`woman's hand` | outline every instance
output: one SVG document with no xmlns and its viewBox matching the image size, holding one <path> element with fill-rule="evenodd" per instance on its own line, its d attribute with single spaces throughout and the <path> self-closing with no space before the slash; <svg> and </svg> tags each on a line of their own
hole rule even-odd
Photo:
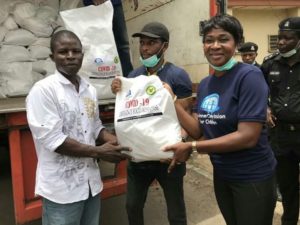
<svg viewBox="0 0 300 225">
<path fill-rule="evenodd" d="M 171 95 L 174 100 L 176 97 L 176 96 L 173 91 L 169 84 L 168 84 L 165 82 L 163 82 L 163 84 L 164 88 L 168 90 L 168 91 Z"/>
<path fill-rule="evenodd" d="M 121 85 L 122 87 L 121 81 L 117 76 L 112 82 L 111 87 L 111 91 L 115 94 L 121 90 Z"/>
<path fill-rule="evenodd" d="M 162 150 L 167 151 L 173 151 L 174 153 L 173 159 L 172 160 L 168 168 L 168 170 L 169 174 L 176 165 L 177 164 L 179 164 L 188 160 L 191 154 L 192 150 L 191 151 L 192 147 L 191 142 L 185 142 L 187 143 L 180 142 L 173 145 L 167 146 Z"/>
</svg>

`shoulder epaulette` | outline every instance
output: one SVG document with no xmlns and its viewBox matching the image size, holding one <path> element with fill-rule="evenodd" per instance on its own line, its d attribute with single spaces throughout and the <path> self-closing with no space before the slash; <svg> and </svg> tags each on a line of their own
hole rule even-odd
<svg viewBox="0 0 300 225">
<path fill-rule="evenodd" d="M 267 61 L 274 58 L 280 54 L 279 52 L 275 52 L 271 54 L 265 57 L 264 56 L 263 62 Z"/>
</svg>

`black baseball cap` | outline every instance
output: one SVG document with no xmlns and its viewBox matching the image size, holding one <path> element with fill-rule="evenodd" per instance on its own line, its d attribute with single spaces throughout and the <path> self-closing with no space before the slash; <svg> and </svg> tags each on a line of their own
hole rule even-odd
<svg viewBox="0 0 300 225">
<path fill-rule="evenodd" d="M 141 31 L 133 34 L 132 37 L 139 37 L 144 36 L 154 38 L 160 38 L 168 42 L 169 42 L 169 32 L 166 26 L 161 23 L 157 22 L 153 22 L 146 24 L 142 29 Z"/>
<path fill-rule="evenodd" d="M 287 18 L 283 20 L 279 23 L 279 30 L 282 31 L 300 31 L 300 17 L 291 17 Z"/>
</svg>

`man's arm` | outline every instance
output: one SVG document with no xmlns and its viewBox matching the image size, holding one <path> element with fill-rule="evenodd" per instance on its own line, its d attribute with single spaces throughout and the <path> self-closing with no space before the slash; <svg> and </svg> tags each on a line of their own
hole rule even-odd
<svg viewBox="0 0 300 225">
<path fill-rule="evenodd" d="M 103 144 L 99 146 L 94 146 L 80 143 L 74 139 L 67 137 L 65 141 L 54 151 L 60 154 L 78 157 L 89 157 L 97 159 L 102 159 L 110 162 L 114 162 L 115 163 L 128 158 L 129 159 L 130 157 L 126 154 L 121 153 L 121 151 L 130 151 L 130 149 L 129 148 L 120 146 L 117 142 L 115 137 L 113 135 L 109 135 L 107 131 L 103 131 L 106 129 L 101 129 L 104 130 L 100 132 L 99 136 L 100 136 L 104 135 L 106 140 L 112 139 L 110 140 L 112 141 L 108 141 Z M 105 134 L 102 133 L 104 132 Z"/>
</svg>

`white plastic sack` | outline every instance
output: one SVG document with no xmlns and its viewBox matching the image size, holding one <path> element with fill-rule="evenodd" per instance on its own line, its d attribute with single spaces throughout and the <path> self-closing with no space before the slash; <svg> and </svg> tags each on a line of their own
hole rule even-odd
<svg viewBox="0 0 300 225">
<path fill-rule="evenodd" d="M 8 31 L 8 29 L 6 27 L 2 26 L 0 26 L 0 42 L 2 42 L 4 38 Z"/>
<path fill-rule="evenodd" d="M 32 45 L 33 46 L 29 46 L 28 50 L 29 50 L 31 57 L 31 58 L 36 59 L 45 59 L 49 57 L 50 53 L 51 53 L 50 48 L 42 46 Z"/>
<path fill-rule="evenodd" d="M 32 67 L 33 66 L 32 70 L 45 76 L 52 74 L 53 74 L 56 68 L 55 63 L 49 58 L 45 60 L 39 60 L 32 63 Z"/>
<path fill-rule="evenodd" d="M 6 33 L 4 40 L 4 44 L 9 45 L 27 46 L 30 45 L 35 42 L 37 38 L 30 32 L 26 30 L 22 29 L 16 29 L 18 30 L 13 30 Z"/>
<path fill-rule="evenodd" d="M 13 63 L 9 63 L 1 64 L 0 67 L 0 83 L 1 93 L 8 97 L 21 96 L 26 96 L 33 85 L 32 63 L 28 62 L 15 62 Z M 36 73 L 34 76 L 35 80 L 37 78 Z"/>
<path fill-rule="evenodd" d="M 5 27 L 9 30 L 14 30 L 18 29 L 18 25 L 17 24 L 14 20 L 12 16 L 8 16 L 6 20 L 5 20 L 3 24 L 4 26 Z"/>
<path fill-rule="evenodd" d="M 0 50 L 0 62 L 20 62 L 33 61 L 28 50 L 24 47 L 22 46 L 4 45 L 3 45 Z"/>
<path fill-rule="evenodd" d="M 49 6 L 43 6 L 39 7 L 36 13 L 36 16 L 35 17 L 39 19 L 44 20 L 46 22 L 51 21 L 55 21 L 57 17 L 58 13 L 57 11 Z"/>
<path fill-rule="evenodd" d="M 76 8 L 78 7 L 80 0 L 60 0 L 60 11 L 62 11 Z"/>
<path fill-rule="evenodd" d="M 113 8 L 110 0 L 106 2 L 97 6 L 91 6 L 60 12 L 61 16 L 66 28 L 76 33 L 82 42 L 85 53 L 80 74 L 84 76 L 89 80 L 91 84 L 95 86 L 98 92 L 98 99 L 105 99 L 114 98 L 110 88 L 110 84 L 116 75 L 122 75 L 122 70 L 116 47 L 112 30 L 112 26 Z"/>
<path fill-rule="evenodd" d="M 53 31 L 53 29 L 50 23 L 48 23 L 41 19 L 36 17 L 30 17 L 32 18 L 27 18 L 17 23 L 23 28 L 30 31 L 38 37 L 50 37 Z"/>
<path fill-rule="evenodd" d="M 40 6 L 41 5 L 48 6 L 52 8 L 53 9 L 58 13 L 59 10 L 60 0 L 41 0 Z"/>
<path fill-rule="evenodd" d="M 1 6 L 0 11 L 0 24 L 1 24 L 5 21 L 8 16 L 8 12 L 6 8 L 3 7 L 3 1 L 0 1 Z"/>
<path fill-rule="evenodd" d="M 173 157 L 173 152 L 163 152 L 162 148 L 167 145 L 174 144 L 181 141 L 181 129 L 177 117 L 172 97 L 164 87 L 158 76 L 142 76 L 144 75 L 133 78 L 125 78 L 121 77 L 122 85 L 122 90 L 116 94 L 115 113 L 114 121 L 116 133 L 119 141 L 121 145 L 131 147 L 133 151 L 130 154 L 135 162 L 164 159 Z"/>
<path fill-rule="evenodd" d="M 14 17 L 17 23 L 27 18 L 34 17 L 36 13 L 37 8 L 34 4 L 27 2 L 23 2 L 25 3 L 19 3 L 15 5 L 15 8 L 13 12 Z"/>
<path fill-rule="evenodd" d="M 31 44 L 34 46 L 42 46 L 50 48 L 50 42 L 51 38 L 37 38 L 37 40 L 33 43 Z"/>
</svg>

